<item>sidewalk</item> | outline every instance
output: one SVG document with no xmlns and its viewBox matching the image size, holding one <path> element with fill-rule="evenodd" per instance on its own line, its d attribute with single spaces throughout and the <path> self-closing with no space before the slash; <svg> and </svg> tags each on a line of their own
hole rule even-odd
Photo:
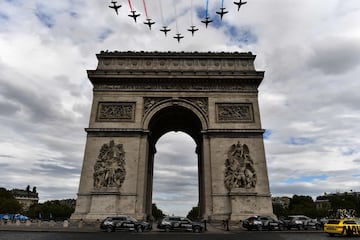
<svg viewBox="0 0 360 240">
<path fill-rule="evenodd" d="M 0 231 L 22 231 L 27 232 L 25 231 L 32 232 L 100 232 L 102 231 L 99 226 L 101 224 L 97 222 L 93 222 L 69 221 L 58 222 L 52 221 L 40 221 L 42 222 L 34 221 L 32 222 L 28 221 L 26 223 L 22 223 L 18 222 L 14 223 L 5 223 L 7 224 L 1 223 L 0 226 Z M 207 233 L 216 233 L 231 234 L 231 233 L 243 231 L 240 225 L 232 224 L 229 226 L 229 230 L 228 232 L 221 222 L 213 222 L 211 223 L 207 223 L 206 228 L 207 226 Z M 157 232 L 158 230 L 154 224 L 153 232 Z"/>
<path fill-rule="evenodd" d="M 229 225 L 228 229 L 224 226 L 222 222 L 213 222 L 211 223 L 207 223 L 207 228 L 209 232 L 226 233 L 231 233 L 243 231 L 243 228 L 238 224 L 233 224 L 235 223 Z"/>
<path fill-rule="evenodd" d="M 99 223 L 90 223 L 82 222 L 76 221 L 78 222 L 65 221 L 61 222 L 49 221 L 36 221 L 32 222 L 28 221 L 26 222 L 19 222 L 13 223 L 9 222 L 5 224 L 6 223 L 0 223 L 0 231 L 23 231 L 46 232 L 100 232 Z"/>
</svg>

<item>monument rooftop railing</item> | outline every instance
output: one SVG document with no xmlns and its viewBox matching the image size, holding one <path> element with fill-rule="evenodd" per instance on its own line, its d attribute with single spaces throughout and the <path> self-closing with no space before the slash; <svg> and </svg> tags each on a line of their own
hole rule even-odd
<svg viewBox="0 0 360 240">
<path fill-rule="evenodd" d="M 222 52 L 218 53 L 181 52 L 118 52 L 103 52 L 97 54 L 98 62 L 97 70 L 103 70 L 134 71 L 149 71 L 166 72 L 181 69 L 182 72 L 189 72 L 208 71 L 213 72 L 220 71 L 224 72 L 255 71 L 254 62 L 256 56 L 251 53 L 228 53 Z"/>
</svg>

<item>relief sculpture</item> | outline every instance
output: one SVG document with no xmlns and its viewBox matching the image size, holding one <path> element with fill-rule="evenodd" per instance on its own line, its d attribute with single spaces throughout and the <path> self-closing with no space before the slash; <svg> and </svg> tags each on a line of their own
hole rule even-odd
<svg viewBox="0 0 360 240">
<path fill-rule="evenodd" d="M 134 120 L 135 110 L 135 103 L 124 103 L 118 102 L 114 103 L 108 102 L 101 102 L 99 103 L 97 119 L 99 121 L 132 121 Z"/>
<path fill-rule="evenodd" d="M 99 189 L 101 188 L 114 187 L 120 188 L 125 179 L 126 172 L 125 167 L 125 153 L 122 144 L 115 144 L 112 139 L 109 144 L 104 144 L 101 148 L 96 162 L 94 168 L 94 188 Z"/>
<path fill-rule="evenodd" d="M 249 122 L 253 121 L 254 117 L 253 116 L 253 112 L 252 105 L 247 103 L 234 103 L 232 104 L 217 104 L 217 121 L 220 122 Z"/>
<path fill-rule="evenodd" d="M 233 144 L 230 148 L 228 152 L 228 157 L 225 163 L 225 174 L 224 183 L 226 188 L 230 191 L 234 188 L 248 188 L 246 189 L 255 188 L 257 180 L 256 172 L 254 168 L 254 163 L 250 155 L 249 147 L 245 144 L 241 144 L 238 142 L 237 144 Z"/>
</svg>

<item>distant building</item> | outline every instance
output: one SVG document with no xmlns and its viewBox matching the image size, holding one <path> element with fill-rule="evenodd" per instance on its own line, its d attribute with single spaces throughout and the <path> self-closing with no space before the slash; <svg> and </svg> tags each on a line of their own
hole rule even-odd
<svg viewBox="0 0 360 240">
<path fill-rule="evenodd" d="M 317 210 L 327 210 L 331 209 L 331 204 L 329 200 L 327 199 L 318 199 L 314 202 L 315 204 L 315 206 Z"/>
<path fill-rule="evenodd" d="M 31 205 L 36 204 L 38 203 L 39 199 L 38 193 L 36 191 L 36 187 L 33 188 L 31 192 L 30 190 L 30 186 L 28 186 L 25 190 L 21 189 L 15 189 L 11 190 L 12 193 L 16 200 L 22 205 L 23 211 L 27 211 Z"/>
<path fill-rule="evenodd" d="M 287 197 L 272 197 L 272 204 L 275 205 L 279 205 L 283 207 L 284 209 L 289 207 L 290 202 L 291 198 Z"/>
<path fill-rule="evenodd" d="M 332 208 L 329 198 L 334 197 L 351 196 L 360 197 L 360 192 L 353 192 L 352 190 L 349 192 L 344 192 L 328 193 L 324 193 L 324 195 L 318 196 L 316 199 L 315 203 L 316 207 L 319 211 L 321 209 L 325 210 L 329 210 Z"/>
</svg>

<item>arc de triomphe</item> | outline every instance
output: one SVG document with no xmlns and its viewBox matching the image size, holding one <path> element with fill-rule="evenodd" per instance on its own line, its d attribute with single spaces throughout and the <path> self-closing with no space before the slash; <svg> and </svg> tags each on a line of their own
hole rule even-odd
<svg viewBox="0 0 360 240">
<path fill-rule="evenodd" d="M 85 151 L 76 207 L 72 219 L 94 220 L 121 214 L 127 214 L 143 220 L 151 215 L 153 167 L 156 141 L 168 131 L 182 131 L 190 135 L 196 143 L 199 175 L 199 201 L 201 214 L 205 219 L 222 220 L 226 219 L 239 220 L 254 214 L 273 215 L 264 148 L 258 101 L 258 88 L 264 76 L 264 72 L 256 71 L 254 65 L 255 56 L 251 53 L 152 52 L 102 52 L 97 55 L 98 61 L 97 70 L 88 70 L 88 76 L 93 86 L 93 101 L 87 136 Z"/>
</svg>

